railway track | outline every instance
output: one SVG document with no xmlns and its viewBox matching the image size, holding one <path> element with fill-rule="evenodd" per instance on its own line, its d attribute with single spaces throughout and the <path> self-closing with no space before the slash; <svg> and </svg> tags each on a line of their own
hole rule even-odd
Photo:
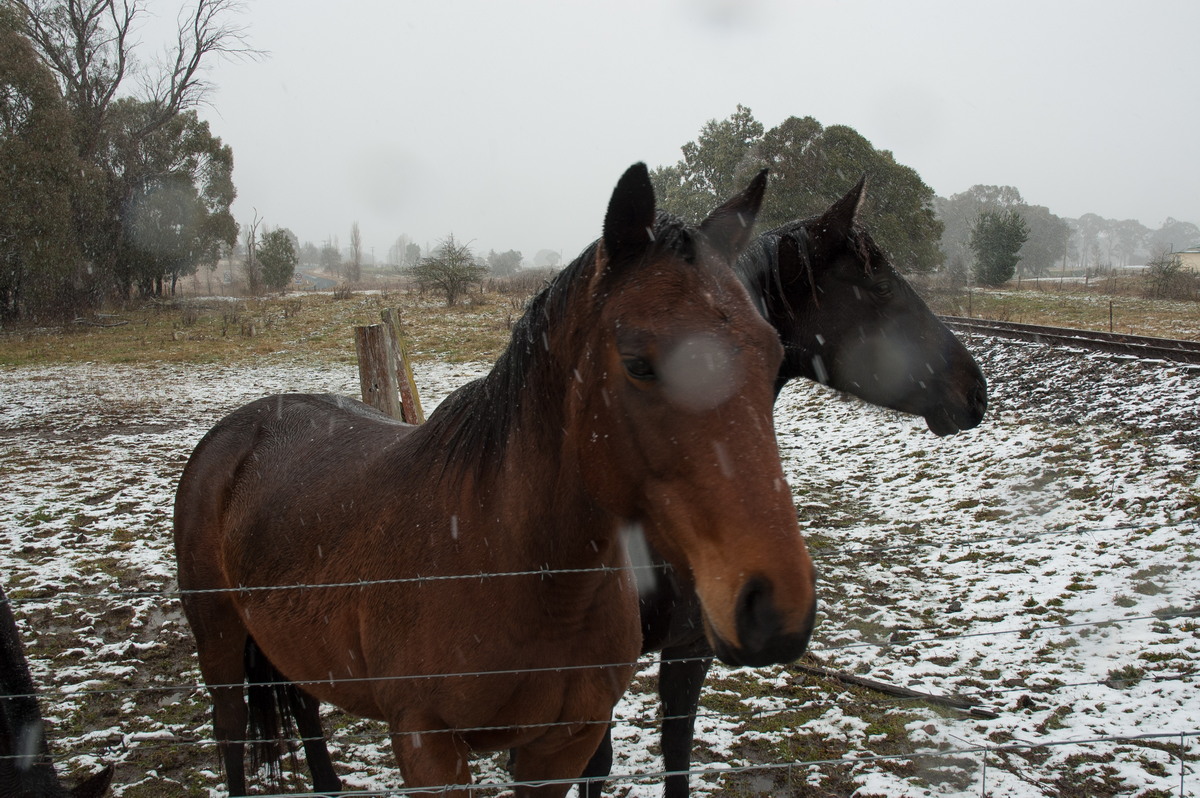
<svg viewBox="0 0 1200 798">
<path fill-rule="evenodd" d="M 1159 360 L 1200 365 L 1200 342 L 1037 325 L 949 316 L 941 316 L 942 321 L 954 330 L 1027 341 L 1032 341 L 1124 355 L 1150 360 Z"/>
</svg>

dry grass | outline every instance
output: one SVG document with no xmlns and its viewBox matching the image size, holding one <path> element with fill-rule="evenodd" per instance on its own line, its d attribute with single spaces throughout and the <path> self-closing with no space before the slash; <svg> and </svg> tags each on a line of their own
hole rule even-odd
<svg viewBox="0 0 1200 798">
<path fill-rule="evenodd" d="M 546 275 L 539 273 L 536 279 L 516 285 L 511 281 L 489 281 L 486 291 L 468 294 L 456 307 L 447 308 L 439 296 L 399 290 L 304 294 L 260 299 L 196 297 L 138 303 L 82 322 L 56 327 L 20 327 L 0 333 L 0 365 L 88 362 L 133 363 L 156 361 L 202 363 L 248 361 L 265 356 L 313 358 L 337 362 L 354 362 L 353 326 L 379 322 L 382 308 L 399 307 L 407 345 L 415 361 L 430 357 L 449 361 L 494 360 L 506 345 L 513 322 L 521 316 L 527 298 L 541 287 Z M 1088 285 L 1054 280 L 1024 281 L 1021 286 L 953 293 L 921 289 L 931 307 L 938 313 L 1019 322 L 1101 330 L 1114 331 L 1200 341 L 1200 303 L 1146 299 L 1138 294 L 1142 283 L 1125 281 L 1101 280 Z"/>
<path fill-rule="evenodd" d="M 1039 281 L 1023 281 L 1019 289 L 1012 285 L 997 289 L 976 289 L 954 293 L 923 292 L 929 304 L 937 313 L 1005 321 L 1107 331 L 1111 329 L 1116 332 L 1200 341 L 1200 303 L 1146 298 L 1137 293 L 1140 283 L 1101 280 L 1090 285 L 1043 279 Z"/>
<path fill-rule="evenodd" d="M 20 328 L 0 334 L 0 366 L 79 362 L 128 363 L 155 361 L 200 363 L 249 361 L 267 355 L 347 362 L 355 361 L 353 326 L 378 323 L 383 307 L 399 307 L 408 348 L 415 360 L 430 357 L 451 361 L 495 359 L 507 343 L 513 311 L 511 295 L 473 294 L 457 306 L 449 309 L 435 296 L 403 292 L 363 292 L 336 299 L 332 293 L 245 300 L 202 298 L 165 302 L 150 302 L 99 316 L 87 324 L 74 323 L 62 327 Z"/>
<path fill-rule="evenodd" d="M 414 359 L 435 358 L 451 361 L 494 360 L 506 345 L 513 322 L 520 317 L 527 298 L 541 286 L 544 274 L 515 291 L 511 282 L 490 281 L 487 291 L 469 294 L 456 307 L 447 308 L 439 296 L 402 290 L 304 294 L 260 299 L 196 297 L 139 303 L 77 323 L 56 327 L 21 327 L 0 332 L 0 366 L 74 362 L 133 363 L 156 361 L 203 363 L 248 361 L 265 356 L 313 358 L 337 362 L 354 362 L 353 326 L 379 322 L 382 308 L 399 307 L 408 347 Z M 1088 285 L 1045 279 L 1023 282 L 1019 290 L 1012 286 L 952 293 L 921 289 L 935 313 L 1098 330 L 1111 329 L 1121 332 L 1200 341 L 1200 303 L 1146 299 L 1138 294 L 1141 283 L 1101 280 Z"/>
</svg>

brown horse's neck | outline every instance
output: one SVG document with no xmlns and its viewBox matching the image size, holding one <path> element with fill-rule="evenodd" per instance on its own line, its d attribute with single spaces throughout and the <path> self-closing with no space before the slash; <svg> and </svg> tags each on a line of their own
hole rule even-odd
<svg viewBox="0 0 1200 798">
<path fill-rule="evenodd" d="M 582 256 L 537 297 L 514 329 L 512 340 L 489 374 L 466 385 L 448 397 L 424 425 L 412 433 L 423 445 L 441 453 L 435 478 L 456 488 L 452 491 L 481 523 L 529 531 L 522 539 L 505 541 L 511 547 L 519 546 L 521 556 L 533 556 L 553 568 L 586 568 L 613 563 L 623 557 L 617 536 L 620 521 L 602 509 L 586 494 L 576 458 L 571 457 L 565 397 L 577 387 L 571 361 L 562 353 L 575 345 L 565 341 L 579 329 L 587 329 L 587 320 L 566 327 L 562 319 L 570 315 L 568 309 L 582 280 L 578 273 L 590 265 Z"/>
</svg>

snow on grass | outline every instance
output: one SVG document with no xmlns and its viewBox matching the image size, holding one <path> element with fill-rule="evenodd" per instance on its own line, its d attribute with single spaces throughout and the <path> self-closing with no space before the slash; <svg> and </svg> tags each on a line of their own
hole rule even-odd
<svg viewBox="0 0 1200 798">
<path fill-rule="evenodd" d="M 1195 665 L 1200 647 L 1200 577 L 1195 564 L 1200 508 L 1200 372 L 1076 352 L 980 338 L 971 343 L 989 377 L 991 408 L 981 428 L 938 439 L 921 422 L 802 384 L 788 386 L 775 409 L 781 453 L 819 573 L 822 608 L 811 651 L 826 667 L 940 695 L 965 695 L 998 715 L 987 719 L 818 679 L 786 666 L 756 670 L 713 667 L 697 724 L 695 795 L 739 794 L 978 795 L 1004 796 L 1178 794 L 1180 736 L 1200 731 Z M 176 602 L 170 518 L 175 482 L 197 440 L 226 412 L 264 394 L 288 391 L 358 393 L 354 367 L 279 359 L 247 366 L 191 365 L 22 367 L 0 372 L 0 567 L 42 695 L 54 751 L 78 772 L 115 760 L 118 796 L 221 795 L 206 694 L 200 687 L 191 635 Z M 632 777 L 662 770 L 657 744 L 656 664 L 649 661 L 617 710 L 615 780 L 609 791 L 622 796 L 658 796 L 659 780 Z M 400 783 L 382 726 L 328 710 L 325 721 L 348 788 L 385 789 Z M 426 410 L 487 366 L 428 362 L 415 369 Z M 1197 743 L 1186 736 L 1185 777 L 1195 790 Z M 502 756 L 480 761 L 481 778 L 503 782 Z M 294 792 L 309 784 L 303 770 L 285 781 Z"/>
</svg>

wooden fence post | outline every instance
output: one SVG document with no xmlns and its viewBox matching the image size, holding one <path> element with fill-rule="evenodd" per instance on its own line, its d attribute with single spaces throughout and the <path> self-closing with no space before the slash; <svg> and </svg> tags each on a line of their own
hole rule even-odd
<svg viewBox="0 0 1200 798">
<path fill-rule="evenodd" d="M 385 308 L 381 314 L 383 322 L 388 329 L 395 361 L 395 371 L 403 416 L 402 421 L 416 425 L 424 422 L 424 416 L 411 366 L 400 330 L 400 317 L 399 310 L 395 308 Z"/>
<path fill-rule="evenodd" d="M 376 324 L 354 327 L 356 349 L 359 363 L 360 383 L 363 401 L 395 419 L 403 420 L 395 367 L 395 357 L 389 325 Z"/>
</svg>

